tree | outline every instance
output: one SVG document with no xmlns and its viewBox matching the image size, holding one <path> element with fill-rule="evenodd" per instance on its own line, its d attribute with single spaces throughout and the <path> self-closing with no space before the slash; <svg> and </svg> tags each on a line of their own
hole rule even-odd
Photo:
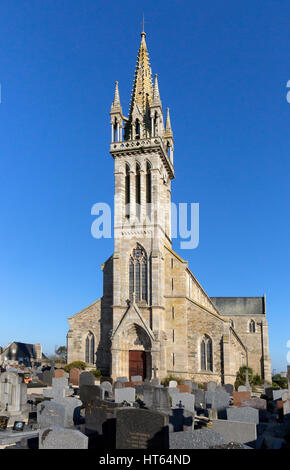
<svg viewBox="0 0 290 470">
<path fill-rule="evenodd" d="M 67 352 L 67 347 L 65 346 L 56 346 L 55 349 L 55 354 L 59 357 L 64 360 L 66 360 Z"/>
</svg>

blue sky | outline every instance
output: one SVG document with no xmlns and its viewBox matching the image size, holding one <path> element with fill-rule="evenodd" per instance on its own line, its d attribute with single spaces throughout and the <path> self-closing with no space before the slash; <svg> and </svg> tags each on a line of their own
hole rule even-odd
<svg viewBox="0 0 290 470">
<path fill-rule="evenodd" d="M 175 140 L 175 179 L 172 185 L 174 202 L 200 202 L 200 244 L 196 250 L 180 250 L 178 239 L 173 246 L 183 258 L 187 259 L 193 272 L 210 296 L 267 296 L 267 301 L 272 367 L 278 371 L 286 369 L 286 340 L 290 339 L 289 300 L 290 265 L 289 246 L 289 192 L 290 104 L 286 101 L 287 83 L 290 78 L 289 49 L 289 27 L 290 3 L 284 1 L 254 0 L 184 1 L 108 2 L 93 0 L 32 0 L 25 2 L 3 0 L 1 4 L 0 26 L 1 34 L 0 61 L 1 103 L 0 107 L 1 159 L 0 209 L 1 213 L 0 254 L 0 344 L 4 345 L 11 341 L 41 342 L 45 353 L 53 353 L 54 346 L 65 344 L 68 327 L 67 318 L 96 300 L 102 293 L 101 263 L 113 252 L 113 240 L 97 240 L 91 237 L 91 207 L 97 202 L 113 203 L 113 160 L 108 151 L 110 138 L 109 113 L 114 91 L 114 82 L 118 79 L 123 110 L 127 113 L 139 43 L 143 11 L 153 74 L 158 72 L 160 93 L 164 108 L 170 106 Z"/>
</svg>

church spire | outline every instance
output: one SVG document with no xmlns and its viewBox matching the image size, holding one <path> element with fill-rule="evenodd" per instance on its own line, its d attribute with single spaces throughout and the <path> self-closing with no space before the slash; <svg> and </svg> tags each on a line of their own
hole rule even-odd
<svg viewBox="0 0 290 470">
<path fill-rule="evenodd" d="M 134 124 L 137 118 L 142 127 L 145 135 L 150 129 L 149 107 L 151 103 L 153 96 L 152 71 L 151 70 L 149 56 L 145 39 L 146 35 L 143 28 L 141 35 L 141 41 L 138 54 L 133 84 L 132 97 L 130 105 L 129 118 L 128 126 Z"/>
<path fill-rule="evenodd" d="M 159 90 L 158 81 L 158 76 L 159 75 L 155 74 L 155 81 L 154 85 L 153 98 L 152 105 L 159 106 L 157 105 L 161 106 L 161 102 Z"/>
</svg>

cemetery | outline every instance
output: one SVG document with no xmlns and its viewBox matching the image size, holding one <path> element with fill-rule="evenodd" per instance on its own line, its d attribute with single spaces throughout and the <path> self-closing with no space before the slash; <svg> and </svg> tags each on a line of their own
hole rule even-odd
<svg viewBox="0 0 290 470">
<path fill-rule="evenodd" d="M 175 379 L 161 384 L 155 367 L 153 380 L 143 380 L 141 376 L 119 377 L 114 381 L 109 377 L 97 378 L 90 372 L 72 368 L 69 373 L 62 369 L 56 369 L 52 362 L 49 368 L 34 367 L 23 369 L 12 368 L 2 369 L 0 377 L 0 449 L 80 449 L 113 450 L 124 449 L 153 449 L 161 451 L 175 449 L 290 449 L 290 366 L 288 366 L 288 389 L 274 389 L 266 383 L 260 393 L 251 389 L 248 380 L 236 390 L 232 384 L 221 385 L 212 381 L 200 385 L 188 379 L 180 383 Z M 31 381 L 25 383 L 23 379 L 24 372 L 31 375 Z"/>
</svg>

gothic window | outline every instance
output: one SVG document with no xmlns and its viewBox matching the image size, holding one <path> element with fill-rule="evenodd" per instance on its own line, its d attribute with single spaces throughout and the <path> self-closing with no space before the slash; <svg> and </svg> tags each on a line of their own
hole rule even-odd
<svg viewBox="0 0 290 470">
<path fill-rule="evenodd" d="M 166 147 L 167 153 L 167 155 L 170 159 L 170 145 L 168 141 L 167 143 L 167 149 Z"/>
<path fill-rule="evenodd" d="M 249 324 L 249 332 L 251 333 L 255 333 L 256 329 L 255 323 L 254 320 L 251 320 Z"/>
<path fill-rule="evenodd" d="M 139 219 L 140 217 L 140 211 L 141 197 L 141 193 L 140 174 L 140 166 L 137 162 L 136 167 L 135 183 L 136 191 L 136 214 Z"/>
<path fill-rule="evenodd" d="M 128 219 L 129 218 L 130 210 L 130 169 L 128 165 L 126 165 L 125 185 L 125 215 Z"/>
<path fill-rule="evenodd" d="M 94 336 L 91 332 L 89 332 L 86 338 L 85 349 L 85 362 L 90 364 L 94 364 L 95 360 L 94 362 L 95 345 Z"/>
<path fill-rule="evenodd" d="M 233 320 L 231 320 L 231 327 L 234 329 L 235 326 Z"/>
<path fill-rule="evenodd" d="M 133 293 L 135 293 L 135 298 L 136 302 L 140 302 L 142 300 L 146 302 L 148 301 L 148 266 L 147 257 L 145 251 L 141 246 L 137 245 L 137 246 L 133 251 L 130 258 L 129 267 L 129 297 L 132 301 L 133 297 Z"/>
<path fill-rule="evenodd" d="M 202 340 L 201 345 L 201 352 L 200 356 L 201 360 L 201 370 L 213 371 L 213 356 L 212 341 L 210 337 L 206 335 L 205 335 Z"/>
<path fill-rule="evenodd" d="M 140 139 L 140 123 L 138 119 L 136 119 L 135 130 L 135 137 L 136 139 Z"/>
</svg>

